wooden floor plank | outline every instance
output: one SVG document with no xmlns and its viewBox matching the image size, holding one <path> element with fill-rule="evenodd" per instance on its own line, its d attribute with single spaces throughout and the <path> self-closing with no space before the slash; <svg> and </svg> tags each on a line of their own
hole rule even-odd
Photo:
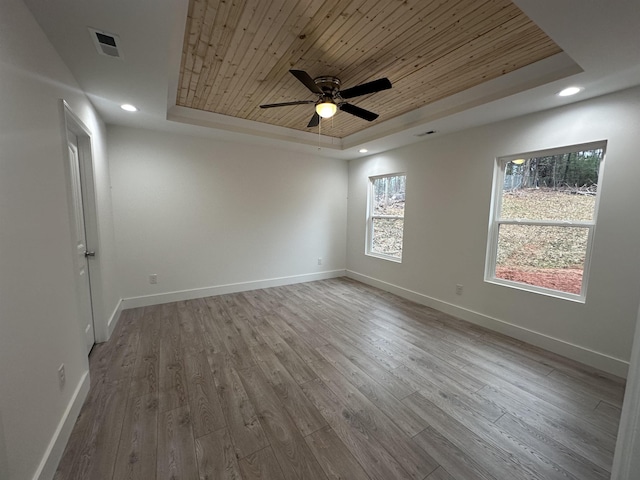
<svg viewBox="0 0 640 480">
<path fill-rule="evenodd" d="M 259 368 L 255 368 L 242 370 L 238 372 L 242 382 L 259 416 L 260 422 L 271 445 L 285 478 L 292 480 L 318 480 L 327 479 L 323 471 L 304 440 L 302 435 L 283 407 Z"/>
<path fill-rule="evenodd" d="M 606 429 L 607 432 L 617 434 L 618 430 L 621 413 L 621 408 L 612 405 L 605 401 L 601 401 L 593 412 L 596 417 L 601 419 L 602 423 L 598 423 L 599 426 Z M 602 425 L 606 423 L 607 428 Z"/>
<path fill-rule="evenodd" d="M 518 458 L 489 442 L 482 436 L 478 435 L 465 425 L 452 418 L 432 403 L 418 394 L 414 394 L 402 400 L 421 414 L 429 423 L 432 428 L 448 439 L 451 443 L 471 457 L 485 470 L 498 479 L 506 478 L 523 480 L 540 479 L 545 478 L 535 475 L 527 465 L 522 463 Z"/>
<path fill-rule="evenodd" d="M 280 362 L 275 353 L 263 345 L 255 347 L 255 356 L 258 360 L 257 363 L 276 394 L 303 436 L 306 436 L 318 430 L 326 425 L 326 421 L 311 402 L 309 401 L 293 378 Z"/>
<path fill-rule="evenodd" d="M 558 412 L 564 412 L 570 415 L 573 420 L 579 423 L 587 422 L 591 424 L 585 427 L 590 430 L 592 426 L 607 432 L 609 437 L 615 436 L 615 429 L 612 425 L 610 419 L 593 413 L 600 401 L 592 396 L 582 396 L 574 394 L 569 396 L 557 393 L 560 387 L 553 391 L 540 385 L 517 376 L 504 376 L 470 365 L 466 370 L 486 383 L 484 389 L 488 386 L 501 390 L 504 394 L 517 399 L 524 399 L 530 405 L 539 409 L 544 414 L 548 409 Z"/>
<path fill-rule="evenodd" d="M 440 467 L 433 472 L 433 473 L 428 476 L 426 480 L 455 480 L 455 478 L 448 473 L 443 467 Z"/>
<path fill-rule="evenodd" d="M 112 343 L 112 349 L 108 366 L 105 373 L 107 381 L 116 381 L 124 379 L 130 379 L 135 363 L 139 339 L 140 319 L 144 309 L 134 309 L 129 311 L 127 322 Z"/>
<path fill-rule="evenodd" d="M 270 446 L 259 451 L 242 458 L 239 463 L 243 480 L 281 480 L 285 478 L 272 450 Z"/>
<path fill-rule="evenodd" d="M 425 420 L 432 420 L 434 413 L 434 407 L 438 409 L 452 420 L 463 425 L 472 432 L 481 441 L 506 453 L 512 461 L 517 464 L 519 470 L 527 472 L 533 477 L 537 476 L 546 480 L 564 480 L 568 479 L 579 480 L 548 457 L 532 449 L 509 431 L 498 426 L 470 410 L 460 407 L 460 403 L 452 402 L 441 394 L 430 395 L 428 399 L 419 392 L 405 399 L 405 402 L 411 402 L 422 413 L 426 411 Z"/>
<path fill-rule="evenodd" d="M 316 377 L 313 371 L 297 354 L 279 335 L 273 326 L 270 325 L 270 316 L 267 316 L 264 322 L 255 326 L 257 330 L 265 340 L 269 348 L 270 348 L 297 383 L 301 384 L 311 380 Z"/>
<path fill-rule="evenodd" d="M 352 455 L 356 458 L 371 478 L 377 480 L 394 480 L 399 479 L 408 480 L 413 478 L 393 456 L 382 446 L 377 438 L 371 436 L 353 412 L 344 406 L 319 378 L 302 386 L 304 392 L 321 412 L 333 430 L 347 447 Z"/>
<path fill-rule="evenodd" d="M 193 433 L 190 418 L 189 410 L 187 406 L 164 412 L 159 414 L 158 429 L 157 468 L 156 479 L 173 479 L 177 480 L 198 478 L 198 474 Z"/>
<path fill-rule="evenodd" d="M 331 345 L 318 347 L 318 351 L 322 351 L 322 347 L 330 347 L 337 351 L 352 364 L 360 370 L 376 380 L 397 398 L 401 399 L 415 392 L 416 388 L 397 376 L 393 374 L 393 369 L 387 369 L 373 358 L 362 351 L 354 347 L 345 347 L 338 349 Z M 351 368 L 347 363 L 346 367 Z"/>
<path fill-rule="evenodd" d="M 199 479 L 224 480 L 239 480 L 242 478 L 229 432 L 225 427 L 215 432 L 196 438 L 195 444 L 199 475 Z"/>
<path fill-rule="evenodd" d="M 362 467 L 351 454 L 346 447 L 331 428 L 327 426 L 308 436 L 305 439 L 323 469 L 329 480 L 338 480 L 342 479 L 357 480 L 369 480 L 369 476 L 365 472 Z"/>
<path fill-rule="evenodd" d="M 185 353 L 185 370 L 189 404 L 194 434 L 196 438 L 213 432 L 227 426 L 212 376 L 211 370 L 204 352 L 200 351 L 192 353 Z"/>
<path fill-rule="evenodd" d="M 433 428 L 429 427 L 422 432 L 414 437 L 417 444 L 436 459 L 439 464 L 452 474 L 456 480 L 476 479 L 481 480 L 501 480 L 494 477 L 481 465 L 474 458 L 471 452 L 467 453 L 455 445 L 442 434 Z M 438 471 L 437 468 L 432 475 Z"/>
<path fill-rule="evenodd" d="M 120 480 L 146 480 L 155 478 L 157 462 L 156 456 L 157 452 L 158 399 L 155 393 L 141 396 L 130 396 L 125 413 L 113 478 Z"/>
<path fill-rule="evenodd" d="M 99 480 L 111 480 L 115 465 L 127 401 L 127 382 L 122 380 L 114 382 L 105 382 L 93 410 L 90 424 L 82 437 L 82 444 L 78 455 L 65 478 L 73 479 L 88 478 Z"/>
<path fill-rule="evenodd" d="M 322 357 L 314 348 L 325 345 L 325 341 L 319 341 L 317 336 L 310 337 L 304 335 L 304 333 L 294 329 L 279 315 L 269 315 L 269 322 L 274 329 L 278 332 L 278 334 L 287 344 L 303 361 L 308 367 Z M 310 376 L 314 376 L 312 370 Z M 303 379 L 301 375 L 300 380 Z"/>
<path fill-rule="evenodd" d="M 183 352 L 190 354 L 196 354 L 204 350 L 204 345 L 202 341 L 202 336 L 200 332 L 200 327 L 197 319 L 189 305 L 189 302 L 183 301 L 177 303 L 177 309 L 180 331 L 180 344 Z"/>
<path fill-rule="evenodd" d="M 54 480 L 143 478 L 153 480 L 168 478 L 314 479 L 434 480 L 501 479 L 603 480 L 609 477 L 625 385 L 622 379 L 347 278 L 340 278 L 124 310 L 109 342 L 95 346 L 89 358 L 91 386 L 55 475 Z"/>
<path fill-rule="evenodd" d="M 434 384 L 429 385 L 427 380 L 427 386 L 417 391 L 417 393 L 438 404 L 442 402 L 453 405 L 462 412 L 466 412 L 470 415 L 478 415 L 490 422 L 496 422 L 506 411 L 494 402 L 474 392 L 467 392 L 455 385 L 452 385 L 447 388 L 443 388 Z"/>
<path fill-rule="evenodd" d="M 258 418 L 257 414 L 231 361 L 226 355 L 218 354 L 210 358 L 210 365 L 216 386 L 219 399 L 236 451 L 237 458 L 242 458 L 264 448 L 269 444 Z"/>
<path fill-rule="evenodd" d="M 194 299 L 189 302 L 189 306 L 195 319 L 200 327 L 201 339 L 205 353 L 213 355 L 223 353 L 226 351 L 224 344 L 218 330 L 214 328 L 214 321 L 209 308 L 204 299 Z"/>
<path fill-rule="evenodd" d="M 520 357 L 526 357 L 565 373 L 575 378 L 579 378 L 598 386 L 604 385 L 612 389 L 619 389 L 624 391 L 625 385 L 625 380 L 621 378 L 559 355 L 545 350 L 541 348 L 521 341 L 496 332 L 486 331 L 482 336 L 483 341 L 490 343 L 497 349 L 503 351 L 508 351 Z"/>
<path fill-rule="evenodd" d="M 226 352 L 229 356 L 235 367 L 239 369 L 248 368 L 256 365 L 250 351 L 249 347 L 238 331 L 235 328 L 232 320 L 225 308 L 221 300 L 214 297 L 206 297 L 205 301 L 213 317 L 213 321 L 210 325 L 215 335 L 222 339 Z"/>
<path fill-rule="evenodd" d="M 584 457 L 588 458 L 602 468 L 609 469 L 613 459 L 613 453 L 615 446 L 615 437 L 610 435 L 571 415 L 558 409 L 553 412 L 550 405 L 548 412 L 542 412 L 540 407 L 525 400 L 516 398 L 503 390 L 498 390 L 488 385 L 478 394 L 493 401 L 504 408 L 509 413 L 561 443 L 572 449 Z"/>
<path fill-rule="evenodd" d="M 176 304 L 166 304 L 162 306 L 161 329 L 161 337 L 159 353 L 159 409 L 160 413 L 186 406 L 188 402 L 183 353 L 180 338 L 180 328 Z"/>
<path fill-rule="evenodd" d="M 504 428 L 521 441 L 530 446 L 534 451 L 539 452 L 562 466 L 566 470 L 570 472 L 577 478 L 586 480 L 593 479 L 605 480 L 610 477 L 609 472 L 596 465 L 586 458 L 576 453 L 567 447 L 545 435 L 521 420 L 509 414 L 506 414 L 495 423 Z"/>
<path fill-rule="evenodd" d="M 145 395 L 158 393 L 159 361 L 160 339 L 161 332 L 160 309 L 156 307 L 146 307 L 140 321 L 140 330 L 138 350 L 131 376 L 132 377 L 129 389 L 129 396 Z"/>
<path fill-rule="evenodd" d="M 410 438 L 428 426 L 420 417 L 407 408 L 390 393 L 366 374 L 354 368 L 348 368 L 344 363 L 344 357 L 340 356 L 338 351 L 326 348 L 322 350 L 318 349 L 324 356 L 326 361 L 331 367 L 325 364 L 315 364 L 316 371 L 327 385 L 340 395 L 346 393 L 352 401 L 359 400 L 359 408 L 375 406 L 394 422 Z M 355 392 L 354 388 L 360 392 L 361 397 Z M 368 400 L 372 405 L 367 405 Z"/>
<path fill-rule="evenodd" d="M 582 379 L 573 377 L 559 370 L 555 370 L 547 377 L 567 386 L 571 389 L 579 394 L 586 395 L 595 395 L 599 398 L 617 407 L 621 408 L 624 397 L 624 389 L 619 387 L 613 387 L 609 385 L 596 385 L 591 381 L 586 381 Z"/>
<path fill-rule="evenodd" d="M 242 297 L 238 294 L 221 296 L 225 307 L 236 329 L 245 342 L 250 348 L 256 346 L 265 344 L 264 340 L 253 327 L 253 322 L 255 318 L 252 307 L 242 302 Z"/>
<path fill-rule="evenodd" d="M 576 391 L 566 384 L 555 381 L 547 376 L 524 375 L 516 373 L 509 369 L 498 366 L 494 363 L 478 357 L 470 353 L 459 350 L 454 354 L 463 356 L 469 361 L 468 372 L 481 379 L 486 383 L 492 383 L 498 378 L 514 385 L 521 389 L 538 396 L 544 395 L 544 399 L 549 399 L 550 403 L 555 403 L 559 406 L 566 404 L 576 406 L 586 411 L 593 410 L 601 400 L 594 394 Z M 474 358 L 478 361 L 473 362 Z"/>
</svg>

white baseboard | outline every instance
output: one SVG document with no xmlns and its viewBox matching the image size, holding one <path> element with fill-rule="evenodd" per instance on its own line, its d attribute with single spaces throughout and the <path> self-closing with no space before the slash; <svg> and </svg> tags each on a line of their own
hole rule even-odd
<svg viewBox="0 0 640 480">
<path fill-rule="evenodd" d="M 107 323 L 107 338 L 105 341 L 110 338 L 117 324 L 119 318 L 123 309 L 123 301 L 124 300 L 120 299 L 116 307 L 112 313 Z"/>
<path fill-rule="evenodd" d="M 528 343 L 621 377 L 626 378 L 629 366 L 629 362 L 538 332 L 471 310 L 446 302 L 425 295 L 351 270 L 347 270 L 348 277 L 366 284 L 371 285 L 415 302 L 454 316 L 474 324 L 479 325 Z"/>
<path fill-rule="evenodd" d="M 334 270 L 323 272 L 291 276 L 237 283 L 179 291 L 170 292 L 152 295 L 127 298 L 122 300 L 122 309 L 134 308 L 206 297 L 266 288 L 292 284 L 301 283 L 338 277 L 347 275 L 345 270 Z"/>
<path fill-rule="evenodd" d="M 83 374 L 50 442 L 40 464 L 33 477 L 33 480 L 52 480 L 61 459 L 75 423 L 89 391 L 90 384 L 88 371 Z"/>
</svg>

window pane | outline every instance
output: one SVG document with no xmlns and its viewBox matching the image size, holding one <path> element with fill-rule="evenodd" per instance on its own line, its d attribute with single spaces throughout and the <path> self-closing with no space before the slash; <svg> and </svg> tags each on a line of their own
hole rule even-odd
<svg viewBox="0 0 640 480">
<path fill-rule="evenodd" d="M 500 225 L 495 278 L 510 280 L 569 293 L 580 294 L 587 246 L 589 228 L 580 227 L 556 227 L 524 225 Z"/>
<path fill-rule="evenodd" d="M 597 149 L 549 156 L 534 157 L 508 163 L 505 168 L 501 213 L 500 218 L 505 219 L 592 221 L 594 217 L 598 181 L 599 167 L 603 154 L 603 149 Z"/>
<path fill-rule="evenodd" d="M 403 175 L 392 176 L 373 179 L 373 211 L 374 215 L 391 215 L 404 216 L 406 178 L 406 177 Z"/>
<path fill-rule="evenodd" d="M 371 252 L 401 258 L 402 253 L 403 219 L 387 219 L 373 218 L 372 246 Z"/>
</svg>

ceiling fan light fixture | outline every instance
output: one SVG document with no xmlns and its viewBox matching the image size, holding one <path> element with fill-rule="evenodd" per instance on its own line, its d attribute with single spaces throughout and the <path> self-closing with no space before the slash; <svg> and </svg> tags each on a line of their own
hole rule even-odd
<svg viewBox="0 0 640 480">
<path fill-rule="evenodd" d="M 335 115 L 337 109 L 337 105 L 332 102 L 324 101 L 321 103 L 317 103 L 315 109 L 319 116 L 323 118 L 330 118 Z"/>
</svg>

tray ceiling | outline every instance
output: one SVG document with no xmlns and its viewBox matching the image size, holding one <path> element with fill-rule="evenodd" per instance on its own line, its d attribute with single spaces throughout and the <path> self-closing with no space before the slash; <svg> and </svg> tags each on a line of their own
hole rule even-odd
<svg viewBox="0 0 640 480">
<path fill-rule="evenodd" d="M 306 131 L 317 131 L 306 126 L 314 111 L 312 104 L 261 110 L 259 104 L 315 99 L 314 95 L 289 73 L 290 69 L 306 70 L 312 77 L 332 75 L 338 77 L 346 88 L 383 77 L 390 78 L 393 89 L 353 99 L 349 102 L 380 114 L 378 120 L 369 122 L 340 111 L 331 119 L 322 121 L 322 134 L 342 138 L 378 123 L 406 113 L 561 52 L 560 48 L 509 0 L 386 0 L 201 0 L 190 0 L 176 101 L 176 105 Z"/>
</svg>

